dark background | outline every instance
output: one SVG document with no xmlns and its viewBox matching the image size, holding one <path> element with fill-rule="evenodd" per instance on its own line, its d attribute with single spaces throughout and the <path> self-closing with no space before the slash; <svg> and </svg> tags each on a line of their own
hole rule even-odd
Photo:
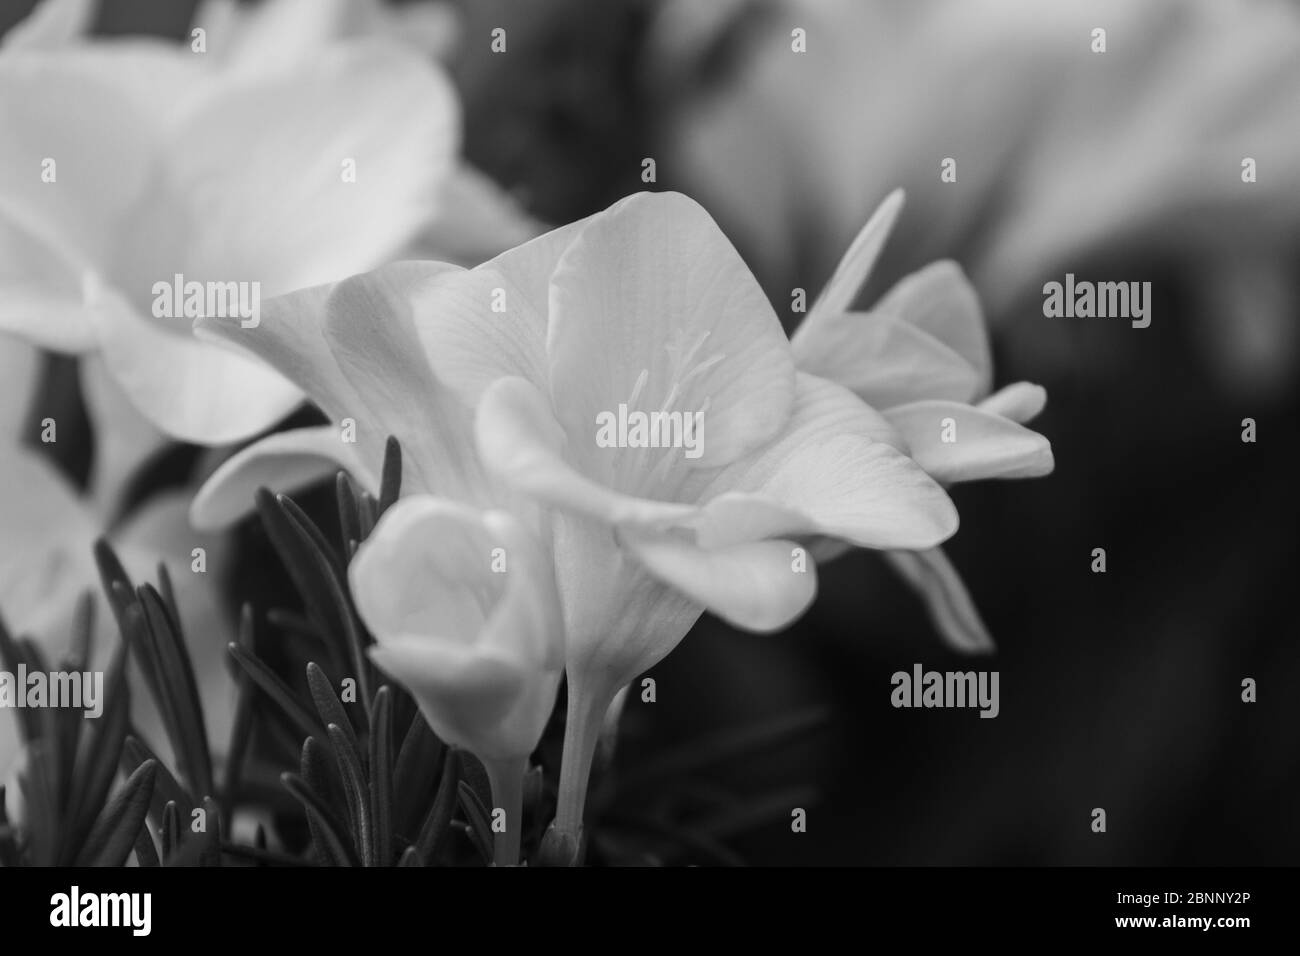
<svg viewBox="0 0 1300 956">
<path fill-rule="evenodd" d="M 720 730 L 820 707 L 828 719 L 779 747 L 733 759 L 702 775 L 711 789 L 754 797 L 759 807 L 730 843 L 752 864 L 1292 864 L 1300 855 L 1300 668 L 1295 607 L 1297 511 L 1291 449 L 1296 413 L 1293 355 L 1284 356 L 1285 379 L 1263 390 L 1222 375 L 1187 316 L 1200 309 L 1198 265 L 1184 257 L 1131 244 L 1082 254 L 1067 267 L 1081 276 L 1152 279 L 1155 289 L 1154 324 L 1138 332 L 1122 321 L 1045 319 L 1032 298 L 992 313 L 997 384 L 1027 379 L 1047 386 L 1049 407 L 1033 427 L 1051 439 L 1058 467 L 1048 479 L 957 487 L 962 529 L 948 547 L 999 645 L 995 658 L 972 662 L 945 651 L 912 594 L 872 554 L 854 553 L 820 570 L 821 593 L 812 611 L 787 634 L 738 634 L 708 617 L 656 671 L 657 703 L 628 702 L 618 760 L 628 766 Z M 645 83 L 645 42 L 659 5 L 649 0 L 474 0 L 462 3 L 464 37 L 449 65 L 465 100 L 466 156 L 550 222 L 572 221 L 642 187 L 640 158 L 673 152 L 674 109 L 733 83 L 752 47 L 756 10 L 719 30 L 692 69 L 679 71 L 671 96 Z M 973 711 L 893 710 L 889 676 L 917 662 L 934 669 L 991 668 L 1001 673 L 1001 714 L 984 721 Z M 106 2 L 98 30 L 183 35 L 192 4 L 172 0 Z M 881 285 L 925 264 L 937 252 L 967 262 L 970 241 L 912 221 L 906 228 L 925 242 L 891 247 Z M 811 252 L 779 277 L 758 272 L 784 315 L 791 274 L 811 291 L 820 287 L 834 262 Z M 495 25 L 509 29 L 510 55 L 492 57 L 485 38 Z M 788 808 L 796 798 L 810 810 L 807 834 L 790 833 Z M 656 188 L 689 188 L 689 177 L 661 162 Z M 17 20 L 31 4 L 10 0 L 0 15 L 0 29 Z M 1239 441 L 1244 417 L 1258 421 L 1258 443 Z M 1107 573 L 1089 571 L 1094 547 L 1107 549 Z M 1258 703 L 1240 701 L 1244 677 L 1258 681 Z M 1092 808 L 1107 810 L 1107 833 L 1090 831 Z M 743 254 L 750 239 L 718 217 Z M 1283 252 L 1293 292 L 1298 256 Z M 1295 337 L 1283 337 L 1274 348 L 1290 352 Z"/>
</svg>

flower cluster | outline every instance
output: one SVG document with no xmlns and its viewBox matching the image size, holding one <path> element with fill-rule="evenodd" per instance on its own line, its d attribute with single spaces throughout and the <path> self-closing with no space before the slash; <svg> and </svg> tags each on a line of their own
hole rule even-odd
<svg viewBox="0 0 1300 956">
<path fill-rule="evenodd" d="M 310 54 L 269 59 L 246 54 L 250 25 L 226 30 L 224 54 L 208 61 L 181 47 L 52 36 L 62 2 L 49 1 L 23 35 L 0 51 L 0 242 L 17 253 L 0 266 L 0 330 L 98 367 L 119 412 L 170 438 L 225 449 L 277 426 L 306 399 L 327 422 L 275 430 L 225 458 L 188 501 L 192 527 L 216 535 L 251 510 L 256 490 L 294 491 L 344 468 L 366 493 L 380 498 L 385 446 L 395 438 L 402 451 L 401 495 L 348 558 L 349 598 L 371 635 L 370 662 L 409 693 L 437 738 L 481 760 L 504 824 L 492 855 L 499 865 L 519 864 L 524 781 L 565 679 L 567 710 L 556 812 L 542 858 L 567 864 L 582 857 L 584 808 L 597 741 L 619 691 L 671 652 L 705 610 L 744 630 L 778 631 L 804 613 L 817 593 L 816 563 L 851 547 L 882 550 L 925 598 L 945 639 L 966 650 L 992 647 L 972 602 L 939 546 L 957 531 L 958 515 L 944 485 L 974 479 L 1042 476 L 1053 468 L 1049 442 L 1023 425 L 1044 406 L 1044 390 L 1023 382 L 991 393 L 990 351 L 976 296 L 956 264 L 938 263 L 903 280 L 868 311 L 851 308 L 903 202 L 893 194 L 864 228 L 791 340 L 752 273 L 704 207 L 679 192 L 635 193 L 593 216 L 539 235 L 500 198 L 467 218 L 503 224 L 479 249 L 448 261 L 401 259 L 446 211 L 447 184 L 459 176 L 457 100 L 436 65 L 395 41 L 322 30 Z M 255 282 L 262 295 L 259 314 L 201 307 L 178 318 L 150 309 L 149 291 L 174 277 L 205 283 Z M 612 440 L 601 424 L 639 412 L 645 422 L 696 422 L 698 444 L 684 450 L 667 427 L 652 440 Z M 90 515 L 77 528 L 76 549 L 95 536 Z M 58 177 L 41 182 L 42 158 L 55 159 Z"/>
</svg>

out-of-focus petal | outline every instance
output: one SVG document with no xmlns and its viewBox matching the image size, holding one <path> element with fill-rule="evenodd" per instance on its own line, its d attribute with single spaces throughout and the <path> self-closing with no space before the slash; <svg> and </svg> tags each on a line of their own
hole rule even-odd
<svg viewBox="0 0 1300 956">
<path fill-rule="evenodd" d="M 340 429 L 333 424 L 289 430 L 272 434 L 243 449 L 222 464 L 208 479 L 194 497 L 190 511 L 190 519 L 195 528 L 202 530 L 220 530 L 240 520 L 254 509 L 254 497 L 259 488 L 266 487 L 275 492 L 289 494 L 327 478 L 341 469 L 348 470 L 370 494 L 378 494 L 379 481 L 369 464 L 358 455 L 355 444 L 343 441 Z"/>
<path fill-rule="evenodd" d="M 41 454 L 23 447 L 8 447 L 0 457 L 0 612 L 15 635 L 30 635 L 54 657 L 67 647 L 75 601 L 85 589 L 94 589 L 96 577 L 91 548 L 100 526 L 62 473 Z"/>
<path fill-rule="evenodd" d="M 166 436 L 150 421 L 141 414 L 108 372 L 105 362 L 99 356 L 87 355 L 79 363 L 79 375 L 85 407 L 94 432 L 94 450 L 89 491 L 101 514 L 112 519 L 129 482 L 139 467 L 166 442 Z"/>
<path fill-rule="evenodd" d="M 995 645 L 959 574 L 941 547 L 922 551 L 894 551 L 885 553 L 887 560 L 923 599 L 934 625 L 946 644 L 955 650 L 970 653 L 985 653 L 994 650 Z"/>
<path fill-rule="evenodd" d="M 941 401 L 922 401 L 886 410 L 885 415 L 903 434 L 913 459 L 933 477 L 942 482 L 968 481 L 989 478 L 1020 478 L 1039 477 L 1050 473 L 1055 467 L 1050 442 L 1043 436 L 1007 418 L 961 403 Z"/>
<path fill-rule="evenodd" d="M 277 423 L 303 400 L 299 388 L 268 365 L 224 346 L 195 338 L 186 319 L 154 319 L 142 316 L 118 297 L 106 292 L 98 330 L 102 353 L 109 370 L 137 409 L 159 428 L 178 439 L 206 445 L 226 444 L 245 439 Z M 167 328 L 164 322 L 175 322 L 176 328 Z"/>
<path fill-rule="evenodd" d="M 93 347 L 95 340 L 95 311 L 84 300 L 84 289 L 86 271 L 78 261 L 23 227 L 0 209 L 0 334 L 13 334 L 42 347 L 61 352 L 82 352 Z"/>
<path fill-rule="evenodd" d="M 98 71 L 80 62 L 77 52 L 39 53 L 8 50 L 0 60 L 0 192 L 0 216 L 64 257 L 78 278 L 85 269 L 105 269 L 123 240 L 118 228 L 122 218 L 148 186 L 153 174 L 157 129 L 142 108 L 116 86 L 97 82 Z"/>
<path fill-rule="evenodd" d="M 270 70 L 302 66 L 324 46 L 345 35 L 349 8 L 358 6 L 358 0 L 263 0 L 250 4 L 226 0 L 202 0 L 191 23 L 205 30 L 208 51 L 206 55 L 218 58 L 223 69 Z"/>
<path fill-rule="evenodd" d="M 85 35 L 91 26 L 99 4 L 97 0 L 41 0 L 28 16 L 5 33 L 0 41 L 0 48 L 7 52 L 20 49 L 27 50 L 44 50 L 55 49 Z"/>
<path fill-rule="evenodd" d="M 335 421 L 362 406 L 354 390 L 339 368 L 324 335 L 326 306 L 334 284 L 310 287 L 263 302 L 259 324 L 246 329 L 238 317 L 205 316 L 194 321 L 193 330 L 198 339 L 228 345 L 255 357 L 295 384 Z"/>
<path fill-rule="evenodd" d="M 814 304 L 806 321 L 814 323 L 819 316 L 830 316 L 849 311 L 867 279 L 879 256 L 905 201 L 903 189 L 895 189 L 881 203 L 855 238 L 836 267 L 831 278 Z"/>
<path fill-rule="evenodd" d="M 452 168 L 459 145 L 459 108 L 449 82 L 433 64 L 399 45 L 368 42 L 326 47 L 290 73 L 235 75 L 209 92 L 175 133 L 169 147 L 170 186 L 185 200 L 195 224 L 185 266 L 186 277 L 203 281 L 260 281 L 263 298 L 326 282 L 378 265 L 400 252 L 436 211 L 440 183 Z M 239 131 L 256 130 L 255 149 Z"/>
</svg>

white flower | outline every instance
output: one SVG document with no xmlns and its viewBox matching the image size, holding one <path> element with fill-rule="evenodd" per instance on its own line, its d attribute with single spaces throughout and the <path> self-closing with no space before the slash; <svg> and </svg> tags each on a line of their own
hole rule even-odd
<svg viewBox="0 0 1300 956">
<path fill-rule="evenodd" d="M 366 462 L 371 483 L 385 435 L 394 434 L 404 446 L 404 488 L 529 515 L 530 500 L 555 510 L 553 547 L 565 618 L 570 711 L 557 827 L 576 834 L 601 719 L 618 689 L 671 651 L 705 608 L 749 629 L 779 629 L 804 610 L 815 594 L 815 574 L 798 540 L 806 536 L 835 536 L 866 547 L 925 549 L 949 537 L 958 521 L 948 496 L 918 466 L 883 440 L 891 426 L 842 386 L 796 371 L 788 340 L 750 272 L 704 210 L 683 195 L 641 193 L 467 271 L 441 264 L 405 263 L 270 303 L 260 327 L 243 330 L 236 321 L 200 320 L 197 331 L 255 352 L 298 381 L 335 422 L 350 416 L 357 424 L 356 454 L 322 432 L 310 453 Z M 598 417 L 623 403 L 637 410 L 703 411 L 704 443 L 698 459 L 677 448 L 606 448 L 596 441 Z M 195 520 L 230 519 L 251 475 L 264 481 L 272 468 L 257 444 L 227 464 L 196 502 Z"/>
<path fill-rule="evenodd" d="M 993 369 L 986 329 L 976 293 L 956 263 L 940 261 L 902 279 L 868 311 L 851 310 L 903 205 L 902 191 L 895 191 L 884 201 L 853 242 L 790 343 L 799 367 L 843 384 L 880 411 L 897 431 L 896 444 L 937 480 L 948 483 L 989 478 L 1028 478 L 1049 474 L 1055 466 L 1049 440 L 1022 425 L 1041 412 L 1047 397 L 1042 387 L 1022 381 L 989 395 Z M 994 645 L 958 575 L 940 548 L 890 552 L 889 560 L 924 597 L 942 636 L 957 649 L 988 650 Z M 820 551 L 821 558 L 830 557 L 840 549 L 833 545 Z"/>
<path fill-rule="evenodd" d="M 500 866 L 518 864 L 523 774 L 552 712 L 564 663 L 564 632 L 551 555 L 530 531 L 504 511 L 482 512 L 442 499 L 416 494 L 393 505 L 359 549 L 348 572 L 358 611 L 377 641 L 369 655 L 382 670 L 412 693 L 428 723 L 443 741 L 468 749 L 485 764 L 497 806 L 505 811 L 505 832 L 496 836 L 495 859 Z"/>
<path fill-rule="evenodd" d="M 453 173 L 459 142 L 459 112 L 451 86 L 431 61 L 403 45 L 370 39 L 324 43 L 303 61 L 224 66 L 185 46 L 138 38 L 36 43 L 29 39 L 0 49 L 0 256 L 0 332 L 17 333 L 46 348 L 75 353 L 98 351 L 137 409 L 170 435 L 210 445 L 237 441 L 273 425 L 301 400 L 300 390 L 263 364 L 192 337 L 189 317 L 155 317 L 158 282 L 257 283 L 262 298 L 332 280 L 383 261 L 402 250 L 437 213 L 442 183 Z"/>
</svg>

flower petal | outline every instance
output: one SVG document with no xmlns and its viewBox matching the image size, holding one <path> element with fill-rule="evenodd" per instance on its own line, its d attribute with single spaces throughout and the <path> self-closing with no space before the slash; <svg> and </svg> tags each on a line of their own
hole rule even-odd
<svg viewBox="0 0 1300 956">
<path fill-rule="evenodd" d="M 1049 474 L 1055 467 L 1050 443 L 1045 437 L 1006 418 L 965 404 L 945 401 L 921 401 L 889 409 L 884 414 L 902 433 L 916 462 L 937 480 L 944 482 L 970 481 L 986 478 L 1030 478 Z M 953 440 L 944 441 L 949 434 Z"/>
<path fill-rule="evenodd" d="M 874 307 L 874 311 L 902 318 L 946 345 L 967 360 L 978 374 L 977 396 L 987 394 L 992 380 L 992 361 L 986 325 L 977 294 L 961 269 L 954 261 L 942 260 L 930 264 L 897 282 Z"/>
<path fill-rule="evenodd" d="M 398 44 L 359 42 L 325 47 L 291 71 L 241 73 L 214 87 L 174 133 L 169 146 L 169 186 L 185 203 L 194 229 L 183 272 L 200 281 L 260 281 L 263 299 L 329 281 L 372 267 L 396 255 L 430 219 L 436 209 L 441 181 L 450 173 L 459 144 L 459 110 L 449 82 L 431 62 Z"/>
<path fill-rule="evenodd" d="M 1040 414 L 1047 402 L 1047 392 L 1041 385 L 1021 381 L 1004 387 L 981 401 L 977 407 L 986 412 L 1004 417 L 1021 424 L 1026 424 Z"/>
<path fill-rule="evenodd" d="M 430 364 L 416 327 L 417 312 L 424 311 L 422 290 L 449 278 L 444 274 L 458 268 L 444 263 L 399 262 L 341 282 L 333 289 L 326 304 L 324 336 L 336 364 L 357 397 L 358 406 L 348 412 L 372 443 L 394 435 L 403 447 L 404 489 L 427 491 L 463 501 L 490 504 L 498 503 L 497 491 L 484 474 L 474 450 L 472 411 L 462 398 L 442 382 Z"/>
<path fill-rule="evenodd" d="M 523 688 L 525 676 L 517 662 L 491 650 L 407 636 L 388 640 L 370 647 L 367 652 L 378 667 L 409 690 L 436 734 L 447 743 L 473 750 L 478 749 L 479 741 L 509 714 Z"/>
<path fill-rule="evenodd" d="M 546 316 L 521 296 L 505 276 L 488 265 L 469 271 L 446 271 L 411 292 L 414 326 L 423 350 L 439 379 L 455 390 L 468 405 L 475 406 L 485 388 L 498 379 L 509 376 L 522 377 L 544 388 L 546 380 Z"/>
<path fill-rule="evenodd" d="M 5 33 L 0 41 L 0 49 L 11 51 L 19 49 L 32 50 L 44 50 L 55 49 L 85 35 L 93 23 L 94 15 L 98 6 L 98 0 L 40 0 L 29 15 Z"/>
<path fill-rule="evenodd" d="M 924 600 L 934 625 L 947 645 L 955 650 L 968 653 L 986 653 L 995 650 L 994 643 L 960 576 L 942 549 L 936 548 L 922 551 L 893 551 L 885 553 L 887 560 Z"/>
<path fill-rule="evenodd" d="M 340 468 L 349 471 L 370 494 L 378 494 L 379 482 L 369 465 L 359 456 L 353 443 L 342 441 L 341 430 L 331 424 L 274 433 L 248 446 L 224 462 L 207 480 L 195 495 L 190 510 L 190 522 L 199 530 L 215 531 L 228 527 L 254 511 L 256 490 L 265 486 L 274 492 L 289 494 L 334 475 Z"/>
<path fill-rule="evenodd" d="M 115 515 L 130 482 L 141 465 L 166 443 L 166 436 L 136 409 L 120 386 L 114 381 L 100 355 L 86 355 L 79 362 L 79 378 L 86 410 L 94 434 L 94 452 L 87 490 L 103 515 Z"/>
<path fill-rule="evenodd" d="M 343 375 L 324 336 L 326 306 L 334 284 L 310 287 L 262 302 L 260 321 L 256 326 L 245 328 L 238 317 L 203 316 L 194 321 L 193 330 L 198 339 L 224 344 L 255 357 L 295 384 L 333 420 L 337 421 L 350 411 L 354 413 L 362 405 L 348 380 Z"/>
<path fill-rule="evenodd" d="M 185 320 L 159 320 L 141 315 L 115 294 L 105 291 L 102 295 L 98 332 L 102 353 L 112 375 L 138 410 L 158 427 L 178 439 L 205 445 L 229 444 L 252 436 L 283 418 L 303 400 L 299 388 L 264 363 L 222 345 L 195 338 Z M 163 321 L 176 321 L 177 328 L 168 328 Z"/>
<path fill-rule="evenodd" d="M 93 590 L 96 577 L 91 548 L 100 526 L 65 477 L 46 457 L 25 447 L 9 447 L 0 456 L 0 572 L 0 613 L 15 636 L 30 635 L 49 652 L 61 652 L 66 646 L 75 600 L 84 590 Z"/>
<path fill-rule="evenodd" d="M 830 380 L 851 389 L 873 407 L 885 409 L 898 404 L 932 398 L 969 401 L 977 394 L 981 384 L 979 373 L 962 355 L 910 322 L 883 312 L 821 314 L 818 322 L 807 321 L 796 330 L 790 343 L 799 369 Z"/>
<path fill-rule="evenodd" d="M 95 310 L 84 301 L 82 277 L 86 274 L 80 263 L 21 226 L 0 209 L 0 334 L 12 333 L 42 347 L 61 352 L 79 353 L 91 349 L 95 342 Z"/>
<path fill-rule="evenodd" d="M 486 466 L 519 490 L 544 503 L 613 524 L 661 528 L 696 514 L 695 507 L 626 495 L 586 476 L 566 461 L 567 439 L 542 392 L 522 378 L 505 378 L 488 388 L 479 404 L 475 427 L 479 451 Z"/>
<path fill-rule="evenodd" d="M 855 238 L 836 267 L 831 278 L 814 304 L 805 323 L 814 323 L 822 317 L 838 315 L 850 309 L 869 276 L 901 210 L 905 200 L 903 189 L 895 189 L 882 202 Z"/>
<path fill-rule="evenodd" d="M 644 410 L 705 411 L 707 438 L 697 461 L 678 454 L 672 476 L 681 477 L 689 470 L 724 465 L 770 438 L 783 424 L 794 396 L 794 372 L 786 336 L 766 297 L 739 255 L 702 207 L 678 193 L 640 193 L 625 199 L 590 220 L 563 255 L 551 280 L 548 346 L 551 396 L 559 419 L 571 442 L 568 451 L 589 474 L 600 474 L 625 491 L 643 477 L 652 449 L 621 450 L 616 460 L 595 445 L 597 414 L 615 411 L 621 403 Z"/>
<path fill-rule="evenodd" d="M 714 548 L 775 535 L 830 535 L 870 548 L 928 548 L 954 534 L 958 520 L 954 505 L 941 488 L 904 454 L 886 442 L 897 441 L 887 421 L 842 387 L 800 372 L 796 405 L 788 429 L 778 440 L 716 474 L 699 495 L 704 504 L 701 518 L 691 522 L 702 546 Z"/>
<path fill-rule="evenodd" d="M 78 278 L 85 268 L 106 269 L 123 240 L 116 226 L 149 185 L 153 173 L 157 132 L 144 110 L 115 85 L 98 82 L 100 70 L 80 60 L 76 49 L 57 53 L 7 51 L 0 61 L 0 158 L 0 214 L 45 245 L 63 253 Z"/>
<path fill-rule="evenodd" d="M 677 535 L 623 534 L 619 539 L 652 574 L 738 627 L 762 632 L 780 629 L 802 614 L 816 595 L 815 565 L 805 556 L 799 559 L 804 549 L 792 542 L 781 540 L 753 541 L 716 549 L 704 549 Z"/>
<path fill-rule="evenodd" d="M 466 747 L 481 757 L 526 754 L 534 749 L 552 709 L 563 663 L 564 632 L 551 554 L 511 516 L 503 512 L 482 512 L 445 499 L 417 495 L 401 499 L 387 512 L 351 563 L 349 579 L 358 610 L 379 643 L 371 652 L 377 663 L 412 691 L 431 725 L 449 741 Z"/>
</svg>

